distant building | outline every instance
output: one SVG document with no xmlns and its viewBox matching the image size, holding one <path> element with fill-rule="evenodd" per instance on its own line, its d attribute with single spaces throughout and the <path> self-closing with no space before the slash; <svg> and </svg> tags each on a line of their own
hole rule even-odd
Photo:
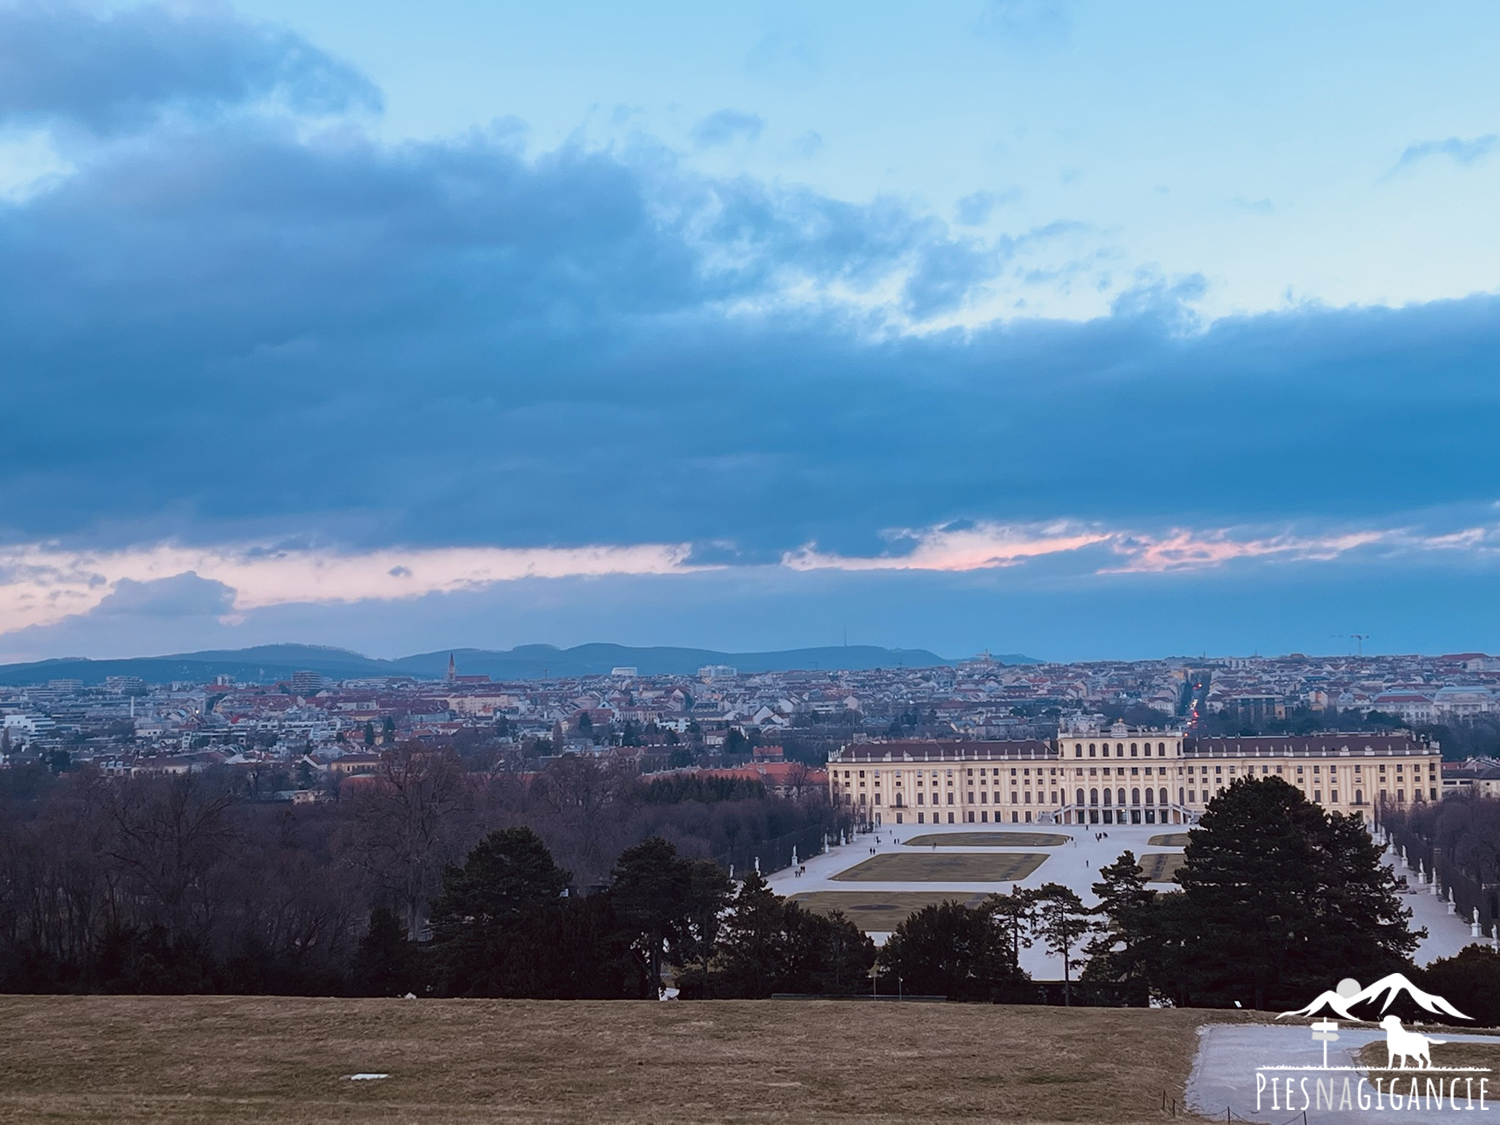
<svg viewBox="0 0 1500 1125">
<path fill-rule="evenodd" d="M 1278 776 L 1329 810 L 1351 813 L 1439 800 L 1443 787 L 1439 745 L 1404 732 L 1390 735 L 1326 733 L 1320 735 L 1190 739 L 1179 731 L 1142 730 L 1119 725 L 1095 732 L 1071 731 L 1050 742 L 1032 740 L 967 742 L 954 740 L 867 742 L 849 745 L 829 755 L 830 797 L 870 823 L 1194 824 L 1210 800 L 1238 778 Z"/>
<path fill-rule="evenodd" d="M 1232 713 L 1243 722 L 1255 725 L 1262 725 L 1275 720 L 1282 720 L 1286 718 L 1285 702 L 1281 697 L 1269 694 L 1238 694 L 1225 701 L 1225 710 Z"/>
<path fill-rule="evenodd" d="M 612 668 L 610 675 L 613 678 L 623 678 L 632 679 L 638 677 L 638 670 L 636 666 L 620 666 Z"/>
<path fill-rule="evenodd" d="M 293 692 L 300 695 L 308 695 L 317 693 L 323 686 L 324 678 L 320 673 L 308 670 L 294 672 L 288 685 Z"/>
</svg>

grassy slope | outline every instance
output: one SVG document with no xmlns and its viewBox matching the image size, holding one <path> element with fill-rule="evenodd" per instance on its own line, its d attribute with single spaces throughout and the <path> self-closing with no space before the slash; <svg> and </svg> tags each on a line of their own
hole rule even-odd
<svg viewBox="0 0 1500 1125">
<path fill-rule="evenodd" d="M 1162 1091 L 1180 1100 L 1196 1046 L 1196 1027 L 1210 1019 L 1236 1017 L 1205 1012 L 817 1002 L 573 1003 L 478 1001 L 314 1000 L 275 998 L 0 997 L 0 1121 L 219 1122 L 605 1121 L 642 1122 L 1159 1121 Z M 389 1071 L 385 1081 L 352 1083 L 341 1076 L 360 1071 Z"/>
</svg>

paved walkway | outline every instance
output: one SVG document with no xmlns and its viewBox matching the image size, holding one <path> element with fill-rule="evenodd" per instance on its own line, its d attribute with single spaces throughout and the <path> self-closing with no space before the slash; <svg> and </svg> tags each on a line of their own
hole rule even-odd
<svg viewBox="0 0 1500 1125">
<path fill-rule="evenodd" d="M 1439 1072 L 1403 1071 L 1397 1089 L 1403 1094 L 1403 1106 L 1398 1112 L 1388 1103 L 1377 1109 L 1373 1079 L 1389 1079 L 1389 1072 L 1361 1072 L 1354 1068 L 1355 1056 L 1368 1042 L 1385 1040 L 1380 1029 L 1339 1027 L 1337 1042 L 1328 1044 L 1328 1066 L 1350 1070 L 1260 1071 L 1266 1081 L 1257 1107 L 1257 1068 L 1275 1066 L 1322 1068 L 1323 1044 L 1312 1040 L 1309 1026 L 1305 1025 L 1210 1025 L 1200 1029 L 1199 1047 L 1186 1091 L 1187 1109 L 1209 1119 L 1224 1120 L 1227 1107 L 1239 1118 L 1278 1125 L 1306 1112 L 1308 1125 L 1357 1125 L 1386 1118 L 1411 1123 L 1454 1122 L 1456 1113 L 1465 1111 L 1467 1099 L 1460 1093 L 1460 1109 L 1430 1107 L 1426 1099 L 1415 1109 L 1404 1104 L 1412 1076 L 1419 1078 L 1419 1092 L 1426 1093 L 1426 1079 L 1473 1079 L 1474 1109 L 1477 1113 L 1479 1080 L 1486 1079 L 1494 1096 L 1485 1102 L 1491 1112 L 1500 1109 L 1500 1074 L 1443 1074 Z M 1463 1034 L 1447 1028 L 1423 1028 L 1424 1032 L 1448 1042 L 1500 1043 L 1498 1038 Z M 1317 1081 L 1321 1078 L 1332 1093 L 1333 1108 L 1318 1103 Z M 1361 1111 L 1357 1098 L 1361 1092 L 1371 1099 L 1371 1108 Z M 1347 1080 L 1352 1104 L 1339 1110 Z M 1288 1107 L 1284 1083 L 1293 1080 L 1293 1099 Z M 1441 1047 L 1433 1048 L 1434 1064 L 1442 1067 Z M 1281 1078 L 1280 1097 L 1272 1097 L 1275 1077 Z M 1304 1107 L 1303 1078 L 1310 1104 Z M 1362 1091 L 1358 1085 L 1361 1074 L 1367 1079 Z"/>
<path fill-rule="evenodd" d="M 808 872 L 799 878 L 789 869 L 771 875 L 768 882 L 778 894 L 789 895 L 818 891 L 895 892 L 952 890 L 966 898 L 975 893 L 1006 892 L 1014 885 L 1037 887 L 1048 882 L 1058 882 L 1077 892 L 1087 905 L 1097 901 L 1091 889 L 1100 868 L 1114 862 L 1125 849 L 1133 850 L 1137 858 L 1149 852 L 1181 852 L 1181 848 L 1148 844 L 1151 836 L 1186 832 L 1188 827 L 1168 825 L 962 825 L 887 825 L 873 834 L 856 836 L 852 842 L 825 855 L 802 857 Z M 879 853 L 917 853 L 931 849 L 905 846 L 901 841 L 919 836 L 979 831 L 985 829 L 998 833 L 1011 832 L 1047 833 L 1065 837 L 1068 842 L 1056 846 L 941 847 L 943 853 L 969 852 L 994 855 L 997 850 L 1046 854 L 1046 859 L 1031 875 L 1014 883 L 910 882 L 840 882 L 831 877 L 870 858 L 871 846 Z M 1403 901 L 1413 909 L 1413 926 L 1426 926 L 1430 934 L 1415 954 L 1418 965 L 1455 953 L 1473 940 L 1466 923 L 1446 913 L 1446 904 L 1424 892 L 1403 896 Z M 1062 963 L 1037 946 L 1022 952 L 1021 967 L 1037 978 L 1061 979 Z M 1388 857 L 1400 874 L 1405 874 L 1415 884 L 1415 874 L 1408 872 L 1397 857 Z M 879 944 L 887 935 L 871 934 Z M 1167 891 L 1173 884 L 1152 884 Z M 1095 839 L 1102 832 L 1109 832 L 1106 839 Z"/>
</svg>

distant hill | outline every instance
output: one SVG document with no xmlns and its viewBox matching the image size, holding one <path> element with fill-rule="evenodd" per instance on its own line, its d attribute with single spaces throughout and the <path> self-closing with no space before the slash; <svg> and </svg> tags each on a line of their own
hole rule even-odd
<svg viewBox="0 0 1500 1125">
<path fill-rule="evenodd" d="M 641 674 L 691 675 L 707 664 L 725 664 L 744 672 L 936 667 L 959 663 L 926 650 L 890 649 L 873 646 L 838 646 L 755 653 L 734 653 L 703 649 L 662 647 L 642 648 L 600 643 L 560 649 L 550 645 L 527 645 L 508 650 L 451 649 L 460 674 L 509 679 L 605 674 L 620 666 L 636 667 Z M 208 681 L 222 674 L 241 682 L 276 682 L 300 670 L 316 671 L 331 679 L 396 676 L 437 679 L 446 674 L 450 649 L 385 661 L 335 647 L 284 644 L 159 656 L 98 660 L 74 657 L 0 666 L 0 684 L 17 685 L 43 684 L 52 679 L 78 679 L 87 684 L 102 683 L 107 676 L 135 675 L 149 682 Z M 1038 663 L 1031 658 L 1017 654 L 994 658 L 1005 664 Z"/>
<path fill-rule="evenodd" d="M 411 675 L 390 662 L 372 659 L 357 653 L 330 647 L 287 644 L 227 650 L 105 660 L 67 658 L 0 666 L 0 683 L 12 685 L 41 684 L 53 679 L 78 679 L 87 684 L 101 683 L 111 675 L 137 676 L 153 684 L 175 681 L 211 681 L 215 676 L 228 675 L 241 682 L 276 682 L 299 670 L 317 671 L 330 678 L 341 678 Z"/>
</svg>

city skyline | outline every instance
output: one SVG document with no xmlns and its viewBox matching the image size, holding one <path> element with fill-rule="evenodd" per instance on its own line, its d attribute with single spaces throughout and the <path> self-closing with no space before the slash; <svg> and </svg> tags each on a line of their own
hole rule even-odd
<svg viewBox="0 0 1500 1125">
<path fill-rule="evenodd" d="M 1448 652 L 1500 650 L 1496 251 L 1500 97 L 1490 73 L 1500 14 L 1485 5 L 1274 7 L 1239 13 L 1000 0 L 922 14 L 901 8 L 548 10 L 447 0 L 423 10 L 250 0 L 232 6 L 14 5 L 0 7 L 0 232 L 9 429 L 0 449 L 0 661 L 324 642 L 379 656 L 445 648 L 605 642 L 763 651 L 850 642 L 962 655 L 988 649 L 1062 661 L 1177 653 L 1332 652 Z"/>
</svg>

